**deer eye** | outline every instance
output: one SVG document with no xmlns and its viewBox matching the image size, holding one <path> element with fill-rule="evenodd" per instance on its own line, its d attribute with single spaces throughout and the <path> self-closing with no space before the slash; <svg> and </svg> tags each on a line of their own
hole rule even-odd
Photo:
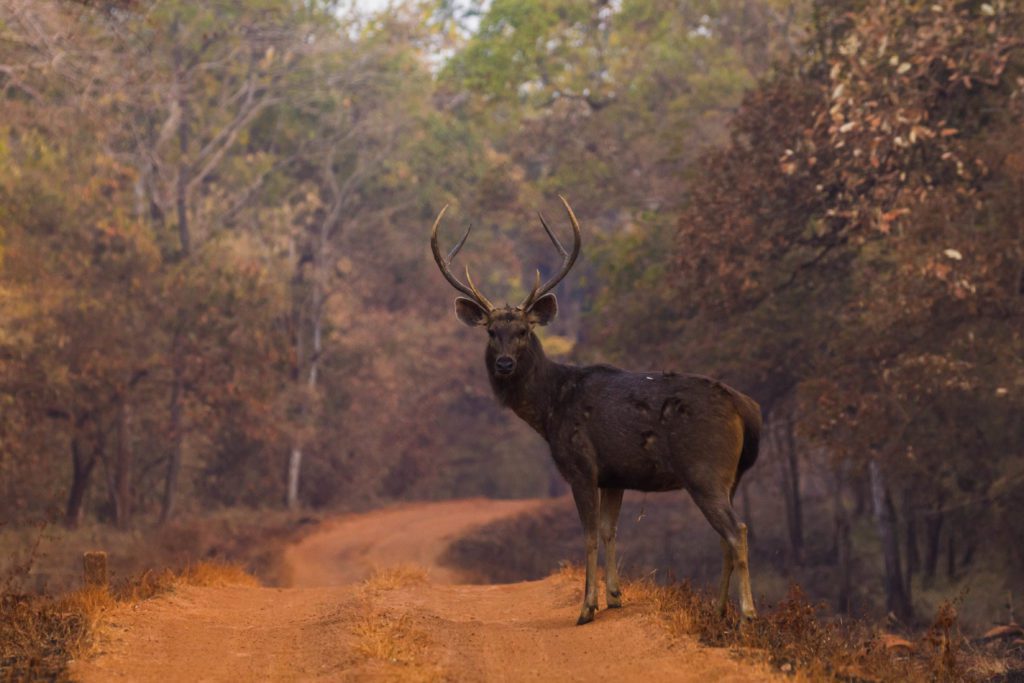
<svg viewBox="0 0 1024 683">
<path fill-rule="evenodd" d="M 517 332 L 517 337 L 522 338 L 523 338 L 527 335 L 527 331 L 525 330 L 521 330 Z"/>
<path fill-rule="evenodd" d="M 491 339 L 495 338 L 496 335 L 494 330 L 492 329 L 488 329 L 487 332 L 489 336 Z"/>
</svg>

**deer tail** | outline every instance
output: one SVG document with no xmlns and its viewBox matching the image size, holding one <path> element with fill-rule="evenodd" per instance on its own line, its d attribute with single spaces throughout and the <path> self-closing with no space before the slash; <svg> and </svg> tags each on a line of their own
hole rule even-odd
<svg viewBox="0 0 1024 683">
<path fill-rule="evenodd" d="M 743 424 L 743 441 L 735 478 L 730 494 L 734 495 L 744 473 L 754 465 L 758 457 L 760 436 L 762 425 L 762 418 L 759 405 L 751 399 L 739 394 L 734 402 Z"/>
</svg>

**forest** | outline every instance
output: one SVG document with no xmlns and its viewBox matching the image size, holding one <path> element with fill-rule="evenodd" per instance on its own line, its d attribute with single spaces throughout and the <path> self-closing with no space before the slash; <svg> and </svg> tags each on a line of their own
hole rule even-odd
<svg viewBox="0 0 1024 683">
<path fill-rule="evenodd" d="M 558 290 L 560 318 L 541 333 L 547 355 L 560 360 L 718 376 L 759 401 L 766 421 L 761 460 L 745 479 L 736 503 L 756 533 L 775 528 L 784 567 L 828 567 L 835 580 L 820 597 L 846 612 L 864 580 L 882 596 L 871 608 L 907 623 L 915 618 L 916 588 L 967 576 L 986 577 L 983 591 L 1011 604 L 1024 590 L 1024 68 L 1024 2 L 964 0 L 434 0 L 367 7 L 328 0 L 0 0 L 0 525 L 16 528 L 42 522 L 148 529 L 226 509 L 364 510 L 396 501 L 557 496 L 567 493 L 538 436 L 494 401 L 483 366 L 484 339 L 454 319 L 451 294 L 429 253 L 430 223 L 450 203 L 441 241 L 450 247 L 470 223 L 476 226 L 455 271 L 470 263 L 477 284 L 497 302 L 522 300 L 538 267 L 546 278 L 559 264 L 535 214 L 539 209 L 560 236 L 570 233 L 557 195 L 568 197 L 583 227 L 583 256 Z"/>
</svg>

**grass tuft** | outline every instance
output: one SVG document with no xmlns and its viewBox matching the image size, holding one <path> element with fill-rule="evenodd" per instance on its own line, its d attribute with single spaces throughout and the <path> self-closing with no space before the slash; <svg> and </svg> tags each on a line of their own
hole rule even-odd
<svg viewBox="0 0 1024 683">
<path fill-rule="evenodd" d="M 411 619 L 408 613 L 396 614 L 374 610 L 360 618 L 353 629 L 358 638 L 356 649 L 360 654 L 372 658 L 407 665 L 414 664 L 425 649 L 423 635 L 414 629 L 411 624 Z"/>
<path fill-rule="evenodd" d="M 370 577 L 363 581 L 360 587 L 363 592 L 377 592 L 395 590 L 408 586 L 426 582 L 428 573 L 426 568 L 413 564 L 403 564 L 390 567 L 376 569 Z"/>
<path fill-rule="evenodd" d="M 256 587 L 260 585 L 259 581 L 245 570 L 241 565 L 222 562 L 201 562 L 185 569 L 177 579 L 183 584 L 197 586 L 211 586 L 215 587 L 228 586 L 237 586 Z"/>
<path fill-rule="evenodd" d="M 355 652 L 378 667 L 373 673 L 367 672 L 369 678 L 384 680 L 399 680 L 411 683 L 424 683 L 447 680 L 438 664 L 429 661 L 430 642 L 426 633 L 415 626 L 412 614 L 374 606 L 367 600 L 363 614 L 355 622 L 352 631 L 356 637 Z"/>
</svg>

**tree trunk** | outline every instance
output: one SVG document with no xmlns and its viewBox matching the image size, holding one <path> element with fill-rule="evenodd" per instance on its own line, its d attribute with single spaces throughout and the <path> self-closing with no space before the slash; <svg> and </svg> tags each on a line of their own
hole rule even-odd
<svg viewBox="0 0 1024 683">
<path fill-rule="evenodd" d="M 789 563 L 799 565 L 803 563 L 804 544 L 803 539 L 802 510 L 800 494 L 799 466 L 792 423 L 788 419 L 780 432 L 774 429 L 773 445 L 781 468 L 781 485 L 785 506 L 787 531 L 789 543 Z"/>
<path fill-rule="evenodd" d="M 170 420 L 169 428 L 170 438 L 170 449 L 164 489 L 160 519 L 160 525 L 166 524 L 174 515 L 175 500 L 181 466 L 183 433 L 182 418 L 182 407 L 184 388 L 184 377 L 183 360 L 180 353 L 175 349 L 172 353 L 173 373 L 172 390 L 169 408 Z M 173 344 L 176 348 L 179 344 L 177 333 Z"/>
<path fill-rule="evenodd" d="M 865 486 L 865 482 L 863 476 L 858 475 L 853 478 L 853 486 L 851 487 L 855 497 L 855 501 L 853 513 L 853 517 L 857 519 L 862 519 L 868 511 L 869 490 L 870 486 Z"/>
<path fill-rule="evenodd" d="M 956 561 L 955 540 L 953 530 L 949 529 L 947 536 L 948 536 L 947 551 L 947 565 L 946 569 L 947 577 L 950 581 L 956 579 Z"/>
<path fill-rule="evenodd" d="M 95 463 L 95 458 L 86 458 L 82 452 L 81 446 L 77 435 L 73 435 L 70 446 L 73 466 L 72 481 L 65 516 L 65 525 L 69 528 L 75 528 L 80 524 L 82 517 L 83 504 Z"/>
<path fill-rule="evenodd" d="M 311 286 L 310 295 L 310 348 L 307 371 L 305 379 L 305 391 L 300 409 L 300 432 L 310 426 L 309 422 L 315 419 L 313 407 L 311 403 L 315 398 L 318 386 L 320 360 L 323 350 L 323 328 L 325 296 L 325 264 L 329 226 L 325 221 L 321 223 L 316 250 L 313 256 L 313 272 L 310 282 Z M 303 452 L 301 437 L 299 437 L 291 450 L 288 469 L 286 503 L 288 508 L 294 510 L 299 506 L 299 490 Z M 302 356 L 302 327 L 301 298 L 296 295 L 296 338 L 295 342 L 296 364 L 295 376 L 297 381 L 301 378 Z M 302 273 L 302 264 L 301 259 L 297 263 L 297 269 L 294 282 L 298 286 L 303 282 Z"/>
<path fill-rule="evenodd" d="M 304 308 L 304 268 L 305 258 L 294 237 L 290 240 L 290 257 L 296 268 L 292 279 L 292 339 L 294 363 L 291 375 L 296 387 L 300 384 L 303 373 L 305 350 L 303 329 L 305 321 Z M 290 451 L 286 473 L 286 494 L 285 501 L 288 509 L 295 509 L 298 504 L 298 495 L 302 456 L 302 433 L 304 426 L 305 409 L 304 398 L 300 395 L 294 440 Z"/>
<path fill-rule="evenodd" d="M 836 608 L 839 613 L 849 614 L 851 609 L 851 589 L 852 585 L 851 578 L 851 567 L 852 549 L 850 535 L 850 525 L 848 516 L 844 516 L 836 530 L 837 540 L 838 589 L 837 594 Z"/>
<path fill-rule="evenodd" d="M 941 533 L 944 517 L 941 508 L 941 499 L 935 504 L 935 509 L 927 513 L 924 518 L 925 528 L 925 542 L 924 575 L 927 581 L 933 580 L 936 573 L 940 550 Z"/>
<path fill-rule="evenodd" d="M 296 445 L 291 450 L 288 466 L 286 503 L 289 510 L 294 510 L 298 508 L 298 494 L 301 463 L 303 454 L 300 446 Z"/>
<path fill-rule="evenodd" d="M 836 475 L 834 479 L 834 511 L 835 557 L 838 575 L 838 581 L 836 605 L 837 613 L 846 614 L 850 613 L 851 594 L 851 524 L 849 514 L 842 499 L 843 479 L 843 472 L 841 467 L 836 469 Z"/>
<path fill-rule="evenodd" d="M 876 460 L 872 459 L 869 464 L 873 511 L 877 529 L 881 543 L 884 562 L 884 584 L 886 596 L 886 608 L 906 624 L 913 615 L 909 596 L 905 588 L 900 563 L 899 541 L 895 514 L 890 494 L 886 486 L 883 473 Z"/>
<path fill-rule="evenodd" d="M 184 400 L 184 357 L 182 351 L 181 331 L 184 327 L 184 313 L 179 313 L 178 327 L 175 331 L 172 341 L 171 359 L 173 376 L 169 409 L 170 423 L 169 427 L 171 444 L 165 481 L 160 520 L 161 525 L 166 524 L 174 515 L 175 499 L 181 467 L 183 433 L 182 424 L 182 404 Z M 180 45 L 176 43 L 173 53 L 175 69 L 175 86 L 176 103 L 179 108 L 178 137 L 180 155 L 178 163 L 175 193 L 176 216 L 178 225 L 180 257 L 183 261 L 191 254 L 191 241 L 188 210 L 188 187 L 191 171 L 187 160 L 190 134 L 188 104 L 184 79 L 184 61 Z M 179 21 L 176 17 L 172 25 L 172 31 L 175 41 L 179 40 Z"/>
<path fill-rule="evenodd" d="M 968 534 L 965 539 L 965 548 L 959 564 L 960 568 L 967 568 L 972 562 L 977 546 L 977 534 Z"/>
<path fill-rule="evenodd" d="M 113 480 L 113 493 L 115 512 L 115 522 L 118 528 L 123 529 L 128 528 L 132 511 L 132 475 L 134 456 L 130 442 L 130 413 L 131 409 L 126 399 L 122 399 L 119 405 L 117 417 L 117 447 Z"/>
<path fill-rule="evenodd" d="M 96 426 L 97 433 L 95 445 L 87 457 L 82 448 L 80 428 L 85 424 L 81 419 L 72 426 L 73 432 L 70 446 L 73 467 L 72 482 L 65 514 L 65 525 L 69 528 L 76 528 L 82 521 L 84 506 L 92 474 L 100 455 L 104 449 L 102 428 Z"/>
<path fill-rule="evenodd" d="M 175 198 L 179 237 L 180 250 L 183 260 L 191 254 L 191 241 L 188 211 L 188 186 L 191 179 L 191 171 L 188 161 L 188 151 L 190 135 L 188 101 L 184 79 L 184 61 L 180 46 L 176 45 L 173 51 L 173 57 L 175 69 L 175 85 L 176 103 L 179 109 L 178 136 L 180 154 L 178 164 L 175 193 Z M 176 18 L 172 25 L 175 41 L 178 39 L 178 21 Z"/>
<path fill-rule="evenodd" d="M 917 539 L 917 525 L 912 504 L 911 490 L 905 490 L 903 497 L 903 515 L 906 526 L 905 546 L 906 568 L 906 576 L 905 583 L 909 590 L 911 585 L 912 577 L 920 571 L 920 557 Z"/>
</svg>

